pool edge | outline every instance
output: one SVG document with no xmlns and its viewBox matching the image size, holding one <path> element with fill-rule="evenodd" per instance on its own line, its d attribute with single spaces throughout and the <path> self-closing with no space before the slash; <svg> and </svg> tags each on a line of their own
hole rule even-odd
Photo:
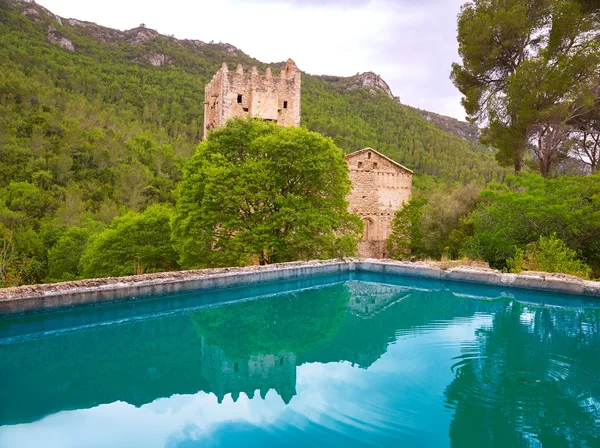
<svg viewBox="0 0 600 448">
<path fill-rule="evenodd" d="M 221 268 L 148 274 L 136 276 L 83 280 L 70 282 L 24 286 L 0 289 L 0 316 L 53 310 L 85 305 L 134 299 L 138 296 L 171 294 L 192 289 L 220 288 L 307 276 L 361 271 L 414 276 L 425 278 L 501 286 L 600 297 L 600 282 L 581 280 L 562 279 L 532 275 L 508 274 L 497 271 L 460 267 L 446 270 L 420 263 L 409 263 L 390 260 L 362 259 L 339 259 L 282 263 L 264 266 L 256 266 Z"/>
</svg>

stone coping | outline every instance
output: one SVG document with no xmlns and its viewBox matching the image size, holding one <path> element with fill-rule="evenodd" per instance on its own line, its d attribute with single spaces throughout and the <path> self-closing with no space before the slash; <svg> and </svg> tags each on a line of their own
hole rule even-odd
<svg viewBox="0 0 600 448">
<path fill-rule="evenodd" d="M 0 315 L 18 314 L 68 308 L 81 305 L 124 300 L 132 300 L 145 296 L 171 294 L 196 290 L 237 286 L 315 275 L 335 274 L 358 271 L 414 276 L 431 279 L 455 281 L 509 287 L 600 297 L 600 282 L 583 280 L 575 277 L 563 278 L 541 273 L 509 274 L 494 270 L 461 266 L 450 269 L 442 269 L 423 262 L 409 263 L 390 260 L 364 259 L 339 259 L 335 260 L 292 262 L 261 266 L 234 267 L 157 273 L 133 276 L 83 280 L 51 284 L 28 285 L 0 289 Z"/>
</svg>

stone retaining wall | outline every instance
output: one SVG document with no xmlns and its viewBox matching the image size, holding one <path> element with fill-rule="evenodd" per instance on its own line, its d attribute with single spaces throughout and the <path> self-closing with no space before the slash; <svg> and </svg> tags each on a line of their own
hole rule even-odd
<svg viewBox="0 0 600 448">
<path fill-rule="evenodd" d="M 445 270 L 430 266 L 424 263 L 409 263 L 370 259 L 338 260 L 299 262 L 237 268 L 226 268 L 160 273 L 126 277 L 85 280 L 52 284 L 32 285 L 0 289 L 0 316 L 5 315 L 54 310 L 83 305 L 124 300 L 133 300 L 148 296 L 182 293 L 195 290 L 230 287 L 317 275 L 337 274 L 355 271 L 361 271 L 483 284 L 600 297 L 600 282 L 571 279 L 559 279 L 541 275 L 527 275 L 505 274 L 492 270 L 461 267 Z"/>
</svg>

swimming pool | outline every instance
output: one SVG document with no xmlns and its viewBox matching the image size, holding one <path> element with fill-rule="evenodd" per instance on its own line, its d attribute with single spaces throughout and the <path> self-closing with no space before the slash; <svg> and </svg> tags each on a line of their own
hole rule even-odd
<svg viewBox="0 0 600 448">
<path fill-rule="evenodd" d="M 0 447 L 109 447 L 284 446 L 598 446 L 600 442 L 600 302 L 593 298 L 366 272 L 345 272 L 219 289 L 183 292 L 175 295 L 0 319 Z"/>
</svg>

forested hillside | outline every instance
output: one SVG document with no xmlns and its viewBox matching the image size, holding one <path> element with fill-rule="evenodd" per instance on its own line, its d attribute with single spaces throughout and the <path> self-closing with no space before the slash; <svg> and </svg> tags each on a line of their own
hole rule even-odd
<svg viewBox="0 0 600 448">
<path fill-rule="evenodd" d="M 35 3 L 0 0 L 0 229 L 4 235 L 3 264 L 0 268 L 0 285 L 68 278 L 63 275 L 51 276 L 48 261 L 61 237 L 77 234 L 82 241 L 111 223 L 114 218 L 130 211 L 139 212 L 156 203 L 172 204 L 185 161 L 190 158 L 202 136 L 204 86 L 224 61 L 232 65 L 240 63 L 248 70 L 253 64 L 263 71 L 267 66 L 228 44 L 173 39 L 143 27 L 123 32 L 76 20 L 61 19 Z M 370 145 L 417 172 L 416 189 L 438 184 L 498 181 L 507 173 L 497 166 L 493 156 L 479 146 L 448 134 L 382 92 L 374 94 L 366 88 L 350 88 L 342 82 L 303 74 L 302 107 L 302 124 L 331 138 L 347 153 Z M 276 73 L 282 64 L 272 64 Z"/>
</svg>

